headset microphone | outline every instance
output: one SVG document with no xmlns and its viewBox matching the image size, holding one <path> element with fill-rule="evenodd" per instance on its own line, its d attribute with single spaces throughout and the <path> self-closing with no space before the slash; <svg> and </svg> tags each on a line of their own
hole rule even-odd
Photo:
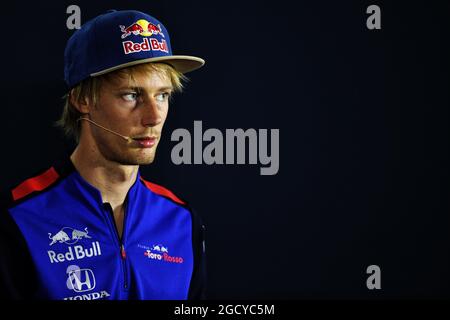
<svg viewBox="0 0 450 320">
<path fill-rule="evenodd" d="M 122 135 L 114 131 L 104 127 L 97 123 L 92 120 L 89 119 L 84 117 L 81 117 L 76 121 L 85 120 L 95 125 L 96 126 L 105 130 L 120 137 L 129 142 L 129 141 L 133 140 L 130 137 Z"/>
</svg>

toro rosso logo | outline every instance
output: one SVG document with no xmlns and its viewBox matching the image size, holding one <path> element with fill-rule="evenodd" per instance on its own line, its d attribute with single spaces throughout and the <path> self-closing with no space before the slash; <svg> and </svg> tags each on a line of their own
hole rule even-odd
<svg viewBox="0 0 450 320">
<path fill-rule="evenodd" d="M 160 24 L 156 25 L 144 19 L 141 19 L 127 27 L 123 25 L 119 25 L 121 32 L 122 30 L 122 34 L 121 38 L 124 39 L 132 34 L 136 35 L 147 36 L 157 35 L 159 34 L 163 37 L 165 37 L 162 31 Z"/>
<path fill-rule="evenodd" d="M 150 259 L 162 261 L 169 263 L 173 263 L 182 264 L 184 261 L 182 257 L 169 255 L 169 251 L 167 247 L 166 247 L 159 244 L 157 245 L 153 245 L 151 248 L 147 248 L 144 253 L 144 257 L 145 256 Z"/>
<path fill-rule="evenodd" d="M 161 28 L 160 24 L 156 25 L 144 19 L 140 19 L 126 28 L 123 24 L 119 26 L 122 33 L 121 38 L 124 39 L 131 35 L 139 35 L 144 37 L 142 42 L 136 43 L 132 41 L 126 41 L 122 42 L 123 48 L 125 54 L 135 53 L 143 51 L 160 51 L 168 53 L 168 47 L 167 43 L 163 38 L 161 42 L 154 38 L 146 38 L 155 35 L 161 35 L 164 39 L 165 36 Z"/>
<path fill-rule="evenodd" d="M 86 227 L 83 232 L 82 231 L 68 227 L 64 227 L 59 231 L 55 234 L 48 233 L 49 237 L 51 241 L 49 245 L 51 246 L 56 243 L 58 242 L 60 243 L 64 243 L 70 245 L 77 243 L 80 239 L 86 238 L 90 238 L 92 237 L 88 235 L 88 231 Z"/>
</svg>

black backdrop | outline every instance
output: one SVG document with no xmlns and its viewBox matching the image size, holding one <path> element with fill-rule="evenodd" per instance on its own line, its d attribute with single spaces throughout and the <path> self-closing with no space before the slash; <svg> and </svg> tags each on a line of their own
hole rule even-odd
<svg viewBox="0 0 450 320">
<path fill-rule="evenodd" d="M 176 96 L 171 108 L 155 163 L 141 169 L 144 176 L 171 189 L 191 202 L 207 223 L 209 298 L 337 298 L 450 297 L 449 172 L 449 111 L 450 73 L 449 34 L 450 3 L 446 1 L 250 1 L 83 1 L 11 2 L 3 5 L 0 13 L 2 29 L 2 70 L 1 183 L 3 187 L 16 183 L 44 168 L 63 152 L 69 152 L 74 146 L 52 125 L 62 111 L 62 97 L 66 90 L 63 80 L 63 49 L 72 31 L 66 28 L 66 7 L 72 4 L 80 5 L 82 23 L 109 9 L 135 9 L 147 12 L 162 21 L 170 32 L 174 53 L 199 55 L 208 61 L 202 70 L 189 74 L 190 81 L 184 93 Z M 202 120 L 204 128 L 280 129 L 280 169 L 277 175 L 260 176 L 258 165 L 173 165 L 169 154 L 176 143 L 170 141 L 170 133 L 177 128 L 186 128 L 193 133 L 193 120 Z M 373 264 L 380 266 L 382 289 L 370 291 L 366 286 L 366 267 Z M 382 30 L 366 29 L 366 8 L 372 4 L 380 5 Z"/>
</svg>

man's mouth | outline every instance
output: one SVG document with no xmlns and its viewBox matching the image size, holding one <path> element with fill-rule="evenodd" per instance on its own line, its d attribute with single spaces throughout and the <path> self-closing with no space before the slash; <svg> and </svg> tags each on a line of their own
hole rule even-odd
<svg viewBox="0 0 450 320">
<path fill-rule="evenodd" d="M 137 142 L 140 147 L 145 148 L 149 148 L 153 147 L 156 143 L 157 139 L 157 137 L 153 136 L 148 136 L 144 137 L 137 137 L 132 139 Z"/>
</svg>

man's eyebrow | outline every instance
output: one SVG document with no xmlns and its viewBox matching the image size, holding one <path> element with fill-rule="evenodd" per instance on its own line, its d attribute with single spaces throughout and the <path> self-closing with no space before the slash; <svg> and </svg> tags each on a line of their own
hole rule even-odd
<svg viewBox="0 0 450 320">
<path fill-rule="evenodd" d="M 171 86 L 165 86 L 167 87 L 162 87 L 158 89 L 158 91 L 162 91 L 173 90 L 173 87 Z"/>
<path fill-rule="evenodd" d="M 147 91 L 144 87 L 134 86 L 122 86 L 124 87 L 120 87 L 116 90 L 132 90 L 138 92 L 143 92 Z M 163 91 L 173 91 L 173 86 L 166 86 L 164 87 L 160 87 L 156 90 L 154 90 L 160 92 Z"/>
</svg>

